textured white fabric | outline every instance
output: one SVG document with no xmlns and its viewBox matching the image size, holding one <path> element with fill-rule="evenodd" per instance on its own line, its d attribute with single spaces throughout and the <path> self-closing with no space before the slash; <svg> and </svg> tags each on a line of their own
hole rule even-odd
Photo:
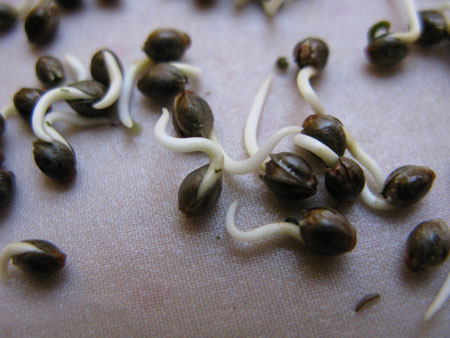
<svg viewBox="0 0 450 338">
<path fill-rule="evenodd" d="M 15 241 L 34 238 L 50 240 L 67 254 L 67 266 L 50 281 L 41 282 L 28 278 L 12 266 L 9 285 L 0 285 L 0 337 L 166 336 L 218 337 L 313 337 L 445 337 L 450 333 L 450 301 L 429 323 L 420 320 L 449 271 L 449 265 L 424 273 L 412 273 L 405 268 L 403 253 L 406 238 L 416 223 L 440 216 L 450 223 L 449 68 L 450 47 L 448 42 L 428 50 L 415 47 L 401 65 L 390 71 L 377 71 L 370 67 L 363 53 L 368 28 L 378 20 L 389 19 L 395 32 L 408 29 L 402 1 L 308 0 L 288 1 L 275 18 L 267 18 L 256 2 L 236 10 L 230 0 L 218 0 L 208 8 L 199 7 L 195 1 L 181 0 L 122 1 L 121 7 L 105 8 L 90 0 L 79 11 L 64 13 L 55 41 L 42 49 L 28 45 L 21 23 L 13 31 L 0 37 L 0 106 L 5 106 L 20 87 L 38 87 L 33 65 L 39 55 L 49 54 L 62 59 L 67 52 L 77 55 L 87 67 L 91 56 L 104 46 L 116 52 L 125 67 L 145 54 L 140 50 L 148 34 L 157 27 L 173 27 L 188 32 L 193 42 L 183 61 L 203 68 L 199 83 L 189 86 L 209 102 L 215 116 L 215 127 L 225 149 L 234 159 L 244 159 L 243 126 L 256 90 L 268 74 L 274 72 L 274 82 L 265 107 L 259 129 L 260 143 L 281 127 L 300 124 L 312 111 L 295 87 L 296 67 L 292 62 L 286 74 L 276 71 L 275 62 L 281 54 L 290 58 L 296 42 L 312 35 L 327 40 L 331 51 L 327 67 L 311 82 L 327 113 L 339 118 L 362 146 L 387 173 L 405 164 L 428 165 L 437 175 L 433 190 L 417 206 L 376 213 L 358 202 L 352 205 L 338 205 L 326 194 L 320 169 L 318 195 L 302 202 L 288 202 L 271 194 L 255 172 L 244 176 L 225 175 L 222 195 L 216 209 L 204 216 L 188 219 L 177 210 L 177 187 L 188 173 L 208 162 L 203 154 L 173 154 L 156 144 L 152 131 L 161 109 L 136 91 L 132 103 L 132 117 L 144 126 L 141 134 L 133 138 L 123 128 L 108 126 L 85 129 L 56 125 L 76 150 L 78 175 L 73 185 L 64 188 L 45 177 L 33 163 L 31 129 L 18 118 L 10 119 L 0 145 L 6 157 L 3 168 L 15 171 L 17 189 L 11 203 L 0 210 L 0 249 Z M 236 243 L 225 232 L 225 216 L 228 205 L 237 197 L 241 200 L 235 223 L 244 229 L 302 214 L 302 210 L 321 205 L 338 208 L 358 230 L 358 242 L 354 251 L 338 258 L 319 257 L 285 236 L 251 244 Z M 356 314 L 353 309 L 362 297 L 373 291 L 381 294 L 379 302 Z M 416 0 L 419 10 L 443 3 L 436 0 Z M 297 151 L 288 137 L 276 151 Z M 57 110 L 70 109 L 62 102 Z"/>
</svg>

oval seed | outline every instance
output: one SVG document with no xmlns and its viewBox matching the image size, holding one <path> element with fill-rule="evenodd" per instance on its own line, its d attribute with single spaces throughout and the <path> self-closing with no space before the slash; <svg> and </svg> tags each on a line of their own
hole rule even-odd
<svg viewBox="0 0 450 338">
<path fill-rule="evenodd" d="M 57 58 L 50 56 L 41 56 L 37 61 L 35 67 L 36 74 L 38 78 L 45 87 L 51 88 L 56 86 L 63 82 L 65 78 L 65 73 L 64 68 L 61 62 Z"/>
<path fill-rule="evenodd" d="M 310 197 L 316 193 L 317 181 L 315 174 L 309 164 L 300 156 L 289 152 L 284 152 L 276 154 L 270 154 L 270 161 L 265 163 L 265 174 L 259 176 L 272 192 L 273 192 L 279 196 L 292 200 L 298 200 Z"/>
<path fill-rule="evenodd" d="M 148 37 L 144 44 L 143 51 L 147 54 L 149 58 L 156 62 L 171 61 L 175 61 L 181 59 L 185 51 L 190 45 L 191 41 L 189 36 L 185 33 L 174 29 L 163 28 L 154 30 Z"/>
<path fill-rule="evenodd" d="M 333 150 L 337 155 L 341 156 L 344 154 L 346 147 L 345 133 L 342 126 L 341 122 L 335 118 L 329 115 L 319 115 L 315 114 L 307 117 L 304 121 L 302 125 L 303 129 L 301 133 L 312 137 L 318 140 Z"/>
<path fill-rule="evenodd" d="M 17 21 L 17 11 L 11 6 L 7 4 L 0 3 L 0 32 L 5 32 L 12 28 L 16 23 Z"/>
<path fill-rule="evenodd" d="M 407 206 L 415 203 L 422 199 L 428 192 L 431 188 L 436 174 L 429 168 L 421 166 L 407 165 L 396 169 L 386 179 L 382 194 L 388 202 L 396 206 Z"/>
<path fill-rule="evenodd" d="M 4 205 L 5 203 L 9 201 L 12 195 L 15 181 L 15 177 L 14 173 L 10 171 L 0 170 L 0 206 Z"/>
<path fill-rule="evenodd" d="M 60 20 L 60 11 L 57 5 L 51 0 L 43 0 L 34 8 L 30 11 L 25 20 L 25 30 L 29 43 L 44 44 L 50 41 L 50 40 L 55 34 L 58 28 Z"/>
<path fill-rule="evenodd" d="M 300 69 L 308 66 L 312 66 L 320 70 L 324 68 L 327 62 L 329 54 L 329 49 L 327 45 L 323 40 L 315 38 L 308 38 L 301 41 L 295 46 L 293 54 L 294 60 Z"/>
<path fill-rule="evenodd" d="M 183 90 L 187 82 L 187 79 L 184 73 L 169 63 L 159 63 L 152 66 L 149 70 L 137 83 L 137 88 L 148 98 L 156 100 L 160 100 L 169 99 Z"/>
<path fill-rule="evenodd" d="M 91 60 L 90 69 L 91 74 L 93 79 L 102 83 L 107 87 L 109 86 L 110 82 L 109 76 L 105 60 L 104 59 L 104 52 L 106 51 L 112 54 L 114 58 L 119 66 L 123 74 L 123 68 L 119 59 L 115 53 L 108 49 L 103 49 L 95 53 Z"/>
<path fill-rule="evenodd" d="M 214 125 L 214 117 L 211 108 L 205 100 L 193 92 L 188 90 L 184 90 L 175 97 L 173 116 L 173 125 L 178 134 L 183 137 L 203 137 L 208 138 Z"/>
<path fill-rule="evenodd" d="M 326 255 L 339 255 L 351 251 L 355 247 L 357 240 L 357 234 L 355 229 L 347 219 L 343 215 L 332 209 L 328 208 L 315 208 L 307 210 L 303 215 L 303 219 L 299 223 L 301 235 L 306 246 L 313 251 Z"/>
<path fill-rule="evenodd" d="M 353 160 L 345 157 L 341 157 L 334 168 L 329 167 L 325 168 L 325 185 L 327 190 L 332 197 L 340 201 L 347 202 L 353 202 L 361 192 L 364 187 L 365 181 L 365 176 L 361 167 Z"/>
<path fill-rule="evenodd" d="M 76 88 L 95 98 L 91 99 L 73 100 L 68 100 L 67 103 L 79 114 L 88 117 L 101 117 L 109 114 L 113 109 L 116 105 L 113 105 L 103 109 L 96 109 L 92 106 L 106 94 L 107 88 L 101 83 L 97 81 L 93 80 L 85 80 L 70 84 L 69 86 Z"/>
<path fill-rule="evenodd" d="M 32 114 L 35 106 L 43 94 L 42 90 L 34 88 L 22 88 L 13 96 L 13 102 L 16 109 L 24 121 L 31 125 Z M 51 109 L 49 107 L 49 112 Z"/>
<path fill-rule="evenodd" d="M 426 11 L 419 11 L 419 16 L 421 27 L 421 33 L 419 39 L 416 41 L 420 44 L 425 45 L 429 45 L 436 44 L 442 41 L 447 35 L 444 15 L 440 11 L 428 10 Z"/>
<path fill-rule="evenodd" d="M 24 240 L 22 242 L 31 244 L 42 252 L 29 252 L 18 255 L 12 257 L 12 264 L 15 265 L 25 273 L 33 277 L 44 278 L 53 274 L 64 267 L 66 259 L 66 254 L 53 244 L 51 242 L 43 240 Z"/>
<path fill-rule="evenodd" d="M 419 271 L 430 268 L 436 267 L 443 264 L 448 258 L 450 251 L 450 228 L 443 219 L 431 219 L 417 225 L 409 235 L 406 244 L 406 250 L 405 263 L 412 271 Z"/>
<path fill-rule="evenodd" d="M 179 187 L 178 196 L 178 202 L 179 210 L 187 216 L 196 216 L 211 210 L 216 205 L 222 190 L 222 176 L 212 185 L 207 193 L 206 192 L 202 198 L 197 199 L 197 195 L 199 187 L 207 170 L 209 165 L 205 165 L 188 174 Z"/>
<path fill-rule="evenodd" d="M 40 140 L 33 141 L 33 153 L 36 165 L 44 174 L 53 179 L 62 183 L 68 183 L 74 180 L 76 173 L 76 161 L 74 151 L 62 143 L 57 141 L 47 142 Z"/>
</svg>

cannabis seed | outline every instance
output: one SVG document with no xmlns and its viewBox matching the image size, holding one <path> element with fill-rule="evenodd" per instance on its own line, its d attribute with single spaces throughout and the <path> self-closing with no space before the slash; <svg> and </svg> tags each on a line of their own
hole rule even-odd
<svg viewBox="0 0 450 338">
<path fill-rule="evenodd" d="M 341 214 L 334 210 L 327 208 L 315 208 L 307 210 L 303 215 L 303 218 L 300 222 L 300 232 L 306 246 L 313 251 L 326 255 L 339 255 L 351 251 L 355 247 L 357 240 L 357 234 L 355 229 L 347 219 Z"/>
<path fill-rule="evenodd" d="M 441 11 L 428 10 L 426 11 L 419 11 L 419 16 L 421 27 L 421 34 L 417 42 L 423 45 L 429 45 L 436 44 L 440 42 L 445 38 L 447 34 L 445 20 L 444 16 Z"/>
<path fill-rule="evenodd" d="M 103 109 L 97 109 L 93 108 L 93 104 L 94 104 L 99 100 L 106 94 L 107 88 L 101 83 L 97 81 L 93 80 L 85 80 L 68 85 L 78 89 L 85 93 L 94 97 L 93 99 L 69 100 L 67 102 L 75 111 L 81 115 L 88 117 L 99 117 L 107 115 L 113 110 L 114 105 L 108 107 Z"/>
<path fill-rule="evenodd" d="M 301 41 L 295 46 L 293 54 L 294 60 L 300 69 L 308 66 L 312 66 L 320 70 L 324 68 L 327 62 L 329 54 L 329 50 L 327 44 L 323 40 L 315 38 L 308 38 Z"/>
<path fill-rule="evenodd" d="M 185 137 L 203 137 L 208 138 L 213 127 L 214 121 L 214 117 L 211 108 L 205 100 L 191 91 L 184 90 L 175 97 L 173 116 L 173 125 L 180 136 Z"/>
<path fill-rule="evenodd" d="M 95 53 L 91 60 L 90 69 L 91 74 L 93 79 L 100 82 L 107 87 L 110 85 L 110 80 L 108 71 L 104 57 L 104 51 L 109 52 L 113 56 L 120 68 L 123 74 L 123 68 L 119 59 L 115 53 L 108 49 L 103 49 Z"/>
<path fill-rule="evenodd" d="M 222 176 L 210 187 L 208 192 L 204 194 L 204 196 L 199 199 L 197 197 L 199 187 L 209 166 L 210 165 L 205 165 L 188 174 L 179 187 L 178 196 L 178 202 L 179 210 L 187 216 L 196 216 L 211 210 L 216 205 L 222 190 Z"/>
<path fill-rule="evenodd" d="M 61 62 L 57 58 L 50 56 L 41 56 L 37 61 L 35 67 L 36 74 L 38 78 L 45 87 L 50 88 L 54 87 L 58 85 L 64 81 L 65 77 L 65 73 L 64 68 Z"/>
<path fill-rule="evenodd" d="M 71 149 L 64 144 L 57 141 L 47 142 L 40 140 L 33 141 L 33 153 L 36 165 L 44 174 L 53 179 L 62 183 L 68 183 L 74 180 L 76 173 L 76 162 L 75 155 L 72 149 Z"/>
<path fill-rule="evenodd" d="M 43 0 L 34 8 L 33 8 L 27 16 L 25 22 L 25 30 L 29 43 L 44 44 L 50 41 L 50 40 L 55 34 L 58 28 L 60 20 L 60 10 L 53 0 Z"/>
<path fill-rule="evenodd" d="M 174 29 L 169 29 L 163 28 L 154 30 L 148 37 L 144 45 L 143 50 L 153 61 L 158 62 L 180 60 L 185 51 L 190 45 L 191 41 L 189 36 L 185 33 Z"/>
<path fill-rule="evenodd" d="M 302 125 L 303 129 L 301 133 L 307 135 L 316 139 L 331 148 L 334 152 L 340 156 L 344 154 L 346 148 L 346 144 L 345 135 L 341 122 L 335 118 L 329 115 L 319 115 L 315 114 L 307 117 L 304 121 Z"/>
<path fill-rule="evenodd" d="M 146 74 L 138 81 L 137 86 L 141 93 L 150 99 L 159 100 L 169 99 L 183 90 L 187 82 L 187 78 L 184 73 L 169 63 L 159 63 L 152 66 Z"/>
<path fill-rule="evenodd" d="M 16 23 L 17 21 L 17 11 L 11 6 L 7 4 L 4 4 L 0 3 L 0 32 L 5 32 L 12 28 Z"/>
<path fill-rule="evenodd" d="M 327 190 L 332 197 L 339 201 L 348 202 L 354 201 L 361 192 L 365 184 L 365 177 L 362 168 L 353 160 L 345 157 L 341 157 L 334 168 L 330 167 L 325 168 L 325 185 Z"/>
<path fill-rule="evenodd" d="M 13 102 L 16 109 L 24 121 L 31 125 L 32 114 L 35 107 L 38 101 L 41 97 L 43 95 L 43 91 L 39 89 L 33 88 L 22 88 L 13 96 Z M 51 109 L 49 107 L 49 112 Z"/>
<path fill-rule="evenodd" d="M 443 219 L 431 219 L 417 225 L 409 235 L 406 244 L 406 251 L 405 262 L 410 269 L 414 271 L 419 271 L 430 268 L 436 267 L 443 264 L 448 258 L 450 251 L 450 228 Z"/>
<path fill-rule="evenodd" d="M 316 193 L 317 180 L 311 167 L 303 158 L 293 153 L 285 152 L 275 154 L 270 154 L 270 161 L 265 163 L 265 174 L 259 176 L 272 192 L 273 192 L 279 196 L 292 200 L 298 200 L 310 197 Z"/>
<path fill-rule="evenodd" d="M 409 166 L 403 166 L 394 170 L 387 178 L 382 193 L 388 202 L 396 206 L 407 206 L 415 203 L 422 199 L 427 194 L 431 187 L 435 178 L 435 173 L 430 168 L 421 166 L 407 165 Z"/>
</svg>

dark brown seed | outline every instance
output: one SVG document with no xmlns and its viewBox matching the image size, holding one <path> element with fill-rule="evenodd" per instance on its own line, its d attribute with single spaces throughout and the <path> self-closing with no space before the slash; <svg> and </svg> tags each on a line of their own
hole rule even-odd
<svg viewBox="0 0 450 338">
<path fill-rule="evenodd" d="M 208 138 L 214 125 L 214 117 L 211 108 L 205 100 L 191 91 L 185 90 L 178 94 L 174 101 L 173 124 L 179 135 L 183 137 L 203 137 Z"/>
<path fill-rule="evenodd" d="M 178 193 L 178 198 L 179 210 L 187 216 L 196 216 L 204 213 L 215 207 L 222 191 L 222 175 L 202 198 L 198 199 L 197 195 L 199 187 L 207 170 L 209 165 L 205 165 L 188 174 L 180 186 Z"/>
<path fill-rule="evenodd" d="M 137 88 L 147 97 L 154 100 L 162 100 L 169 99 L 176 95 L 183 90 L 187 82 L 187 79 L 184 73 L 169 63 L 160 63 L 151 67 L 149 71 L 138 81 Z"/>
<path fill-rule="evenodd" d="M 447 34 L 446 29 L 445 19 L 442 12 L 433 10 L 429 10 L 425 11 L 419 11 L 419 16 L 421 27 L 421 33 L 419 39 L 416 41 L 420 44 L 425 45 L 429 45 L 436 44 L 440 42 L 445 38 Z"/>
<path fill-rule="evenodd" d="M 353 202 L 361 192 L 365 183 L 365 176 L 361 167 L 354 161 L 345 157 L 341 157 L 335 167 L 329 167 L 325 168 L 325 185 L 327 190 L 331 196 L 339 201 L 346 202 Z"/>
<path fill-rule="evenodd" d="M 73 9 L 80 6 L 82 4 L 82 0 L 55 0 L 62 8 L 67 9 Z"/>
<path fill-rule="evenodd" d="M 10 171 L 0 170 L 0 206 L 2 206 L 7 202 L 9 201 L 12 195 L 15 181 L 15 177 L 14 173 Z"/>
<path fill-rule="evenodd" d="M 6 128 L 6 122 L 4 117 L 0 113 L 0 137 L 5 132 Z M 0 152 L 0 165 L 3 159 L 3 154 L 1 154 L 1 149 Z"/>
<path fill-rule="evenodd" d="M 37 61 L 35 67 L 36 74 L 38 78 L 44 86 L 49 88 L 54 87 L 58 85 L 64 81 L 65 77 L 65 73 L 64 68 L 61 62 L 57 58 L 50 56 L 41 56 Z"/>
<path fill-rule="evenodd" d="M 407 206 L 415 203 L 422 199 L 428 192 L 431 188 L 435 177 L 435 173 L 430 168 L 421 166 L 407 165 L 409 166 L 403 166 L 393 171 L 386 179 L 382 193 L 388 202 L 396 206 Z"/>
<path fill-rule="evenodd" d="M 405 262 L 410 269 L 414 271 L 419 271 L 430 268 L 436 267 L 443 264 L 448 258 L 450 251 L 450 229 L 443 219 L 432 219 L 421 223 L 414 228 L 407 238 Z"/>
<path fill-rule="evenodd" d="M 49 177 L 61 183 L 68 183 L 74 180 L 76 173 L 76 161 L 74 151 L 62 143 L 57 141 L 47 142 L 40 140 L 33 141 L 33 153 L 36 164 L 43 173 Z"/>
<path fill-rule="evenodd" d="M 387 21 L 382 21 L 375 24 L 369 29 L 368 36 L 368 45 L 365 50 L 366 55 L 370 62 L 378 66 L 387 67 L 393 66 L 399 63 L 409 52 L 406 42 L 393 37 L 389 35 L 390 23 Z M 378 34 L 381 30 L 382 34 Z"/>
<path fill-rule="evenodd" d="M 89 95 L 93 96 L 93 99 L 72 100 L 68 100 L 67 103 L 79 114 L 88 117 L 99 117 L 108 115 L 114 109 L 115 105 L 110 106 L 103 109 L 96 109 L 92 106 L 106 94 L 107 88 L 101 83 L 97 81 L 93 80 L 84 80 L 86 81 L 81 81 L 68 85 L 72 87 L 76 88 Z"/>
<path fill-rule="evenodd" d="M 42 253 L 35 252 L 31 252 L 18 255 L 12 257 L 12 263 L 22 270 L 25 273 L 33 277 L 44 278 L 53 274 L 64 267 L 66 258 L 66 254 L 64 253 L 52 243 L 44 240 L 25 240 L 24 243 L 28 243 L 43 251 Z"/>
<path fill-rule="evenodd" d="M 154 30 L 148 37 L 144 45 L 143 50 L 153 61 L 158 62 L 180 60 L 185 51 L 190 45 L 191 41 L 189 36 L 185 33 L 174 29 L 168 29 L 164 28 Z"/>
<path fill-rule="evenodd" d="M 300 69 L 301 69 L 307 66 L 312 66 L 320 70 L 322 70 L 326 65 L 329 54 L 329 50 L 327 44 L 323 40 L 315 38 L 308 38 L 301 41 L 295 46 L 293 54 L 294 60 Z"/>
<path fill-rule="evenodd" d="M 327 208 L 314 208 L 308 210 L 304 213 L 303 218 L 300 222 L 300 233 L 306 246 L 313 251 L 326 255 L 339 255 L 351 251 L 355 247 L 357 239 L 357 234 L 355 229 L 347 219 L 341 214 L 334 210 Z"/>
<path fill-rule="evenodd" d="M 270 161 L 265 164 L 265 174 L 259 176 L 272 192 L 273 192 L 279 196 L 292 200 L 298 200 L 310 197 L 316 193 L 317 181 L 315 174 L 309 164 L 301 157 L 293 153 L 285 152 L 275 154 L 270 154 Z"/>
<path fill-rule="evenodd" d="M 108 87 L 110 83 L 109 75 L 106 64 L 104 58 L 104 52 L 108 52 L 111 53 L 119 66 L 123 73 L 123 69 L 120 61 L 116 54 L 110 50 L 106 49 L 102 49 L 95 53 L 91 60 L 90 69 L 91 74 L 93 79 L 98 81 Z"/>
<path fill-rule="evenodd" d="M 279 57 L 276 62 L 276 65 L 279 70 L 284 71 L 289 67 L 289 63 L 286 57 Z"/>
<path fill-rule="evenodd" d="M 307 117 L 304 121 L 302 126 L 303 128 L 302 133 L 318 140 L 326 145 L 330 148 L 337 154 L 341 157 L 344 153 L 346 148 L 346 143 L 344 130 L 341 122 L 335 118 L 329 115 L 319 115 L 315 114 Z"/>
<path fill-rule="evenodd" d="M 361 310 L 366 306 L 380 299 L 380 294 L 376 293 L 370 293 L 362 298 L 358 303 L 355 308 L 355 312 L 359 312 Z"/>
<path fill-rule="evenodd" d="M 14 8 L 7 4 L 0 3 L 0 32 L 5 32 L 12 28 L 16 23 L 17 21 L 17 12 Z"/>
<path fill-rule="evenodd" d="M 34 8 L 30 12 L 27 16 L 25 22 L 25 31 L 29 42 L 36 44 L 44 44 L 50 41 L 55 34 L 58 28 L 61 14 L 58 5 L 52 0 L 43 0 Z"/>
<path fill-rule="evenodd" d="M 22 119 L 31 125 L 32 115 L 34 108 L 39 100 L 43 94 L 42 90 L 34 88 L 22 88 L 14 95 L 13 100 L 14 105 Z M 47 110 L 50 111 L 51 107 Z"/>
</svg>

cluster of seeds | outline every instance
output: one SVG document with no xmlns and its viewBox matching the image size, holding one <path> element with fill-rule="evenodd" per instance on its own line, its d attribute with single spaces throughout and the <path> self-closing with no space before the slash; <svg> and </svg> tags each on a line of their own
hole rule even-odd
<svg viewBox="0 0 450 338">
<path fill-rule="evenodd" d="M 416 11 L 413 0 L 404 0 L 408 14 L 410 28 L 408 32 L 404 33 L 390 33 L 390 23 L 387 21 L 381 21 L 375 24 L 369 29 L 368 36 L 368 45 L 365 50 L 368 60 L 376 66 L 385 67 L 390 67 L 398 64 L 407 56 L 410 50 L 409 45 L 415 43 L 424 46 L 430 46 L 441 43 L 443 41 L 450 41 L 450 19 L 445 12 L 450 10 L 450 4 L 446 3 L 439 8 L 430 10 Z"/>
<path fill-rule="evenodd" d="M 24 27 L 27 38 L 30 43 L 37 45 L 43 45 L 49 43 L 54 37 L 59 27 L 61 19 L 61 9 L 66 10 L 74 10 L 82 5 L 83 0 L 39 0 L 34 7 L 34 0 L 22 0 L 22 3 L 15 7 L 4 3 L 0 3 L 0 33 L 6 32 L 13 28 L 21 18 L 24 20 Z M 118 1 L 98 0 L 99 4 L 111 4 Z"/>
<path fill-rule="evenodd" d="M 400 166 L 386 177 L 372 158 L 362 150 L 340 120 L 327 114 L 310 84 L 310 78 L 319 74 L 328 62 L 329 48 L 322 39 L 308 38 L 301 41 L 294 47 L 293 58 L 298 67 L 297 84 L 300 93 L 316 113 L 308 116 L 301 126 L 286 127 L 276 132 L 260 148 L 256 139 L 256 132 L 262 109 L 272 81 L 271 75 L 262 84 L 253 102 L 244 130 L 244 144 L 249 157 L 243 161 L 234 161 L 227 155 L 216 134 L 212 110 L 207 101 L 191 90 L 186 89 L 188 78 L 198 76 L 199 68 L 178 62 L 192 43 L 187 33 L 165 28 L 153 31 L 145 42 L 143 50 L 147 57 L 124 71 L 118 57 L 110 50 L 100 50 L 91 58 L 90 77 L 77 58 L 68 56 L 65 61 L 75 74 L 76 81 L 66 85 L 67 77 L 63 64 L 56 58 L 49 56 L 40 57 L 36 64 L 36 74 L 46 91 L 35 88 L 22 88 L 15 94 L 11 104 L 2 111 L 0 122 L 3 131 L 6 119 L 16 111 L 31 126 L 38 140 L 33 143 L 35 163 L 48 176 L 60 182 L 71 182 L 76 175 L 74 151 L 68 142 L 54 129 L 53 122 L 62 121 L 86 126 L 110 123 L 108 117 L 117 107 L 120 121 L 126 128 L 136 128 L 137 124 L 130 116 L 130 102 L 135 84 L 144 96 L 162 104 L 172 103 L 173 127 L 179 137 L 171 136 L 165 132 L 171 114 L 165 107 L 154 128 L 155 138 L 160 145 L 174 152 L 205 152 L 209 157 L 209 163 L 189 173 L 178 188 L 178 204 L 180 211 L 187 216 L 196 216 L 213 209 L 221 195 L 224 172 L 243 175 L 259 169 L 263 172 L 259 177 L 271 191 L 283 199 L 300 200 L 316 195 L 318 181 L 316 175 L 308 162 L 298 154 L 288 152 L 272 153 L 273 149 L 284 137 L 297 133 L 294 137 L 295 144 L 317 155 L 325 165 L 324 176 L 325 186 L 329 194 L 339 202 L 351 203 L 358 199 L 374 209 L 386 209 L 408 206 L 420 201 L 430 190 L 436 175 L 430 168 L 414 165 Z M 357 244 L 357 232 L 347 218 L 335 210 L 322 206 L 306 210 L 300 219 L 290 218 L 283 221 L 264 225 L 249 231 L 238 230 L 234 220 L 238 203 L 236 199 L 229 207 L 226 217 L 226 230 L 236 240 L 250 242 L 261 240 L 275 234 L 286 234 L 298 240 L 309 249 L 320 254 L 334 256 L 351 252 Z M 416 12 L 411 1 L 406 0 L 411 26 L 410 32 L 403 34 L 389 34 L 389 22 L 381 22 L 371 27 L 367 52 L 370 61 L 378 65 L 389 66 L 396 64 L 408 53 L 407 43 L 434 44 L 449 38 L 449 24 L 443 10 Z M 442 265 L 448 258 L 450 250 L 450 229 L 443 219 L 433 219 L 418 224 L 407 238 L 405 263 L 414 272 Z M 27 240 L 9 245 L 0 253 L 0 277 L 7 281 L 9 261 L 31 276 L 46 277 L 61 269 L 65 265 L 66 255 L 50 242 L 41 240 Z M 41 43 L 48 41 L 56 29 L 59 21 L 56 4 L 49 0 L 44 0 L 27 15 L 50 15 L 43 24 L 31 23 L 33 38 L 26 28 L 30 42 Z M 426 320 L 437 312 L 450 293 L 450 274 L 425 316 Z M 10 196 L 14 180 L 13 173 L 0 170 L 0 202 Z M 0 4 L 0 29 L 5 30 L 13 26 L 18 10 Z M 262 0 L 261 4 L 268 15 L 274 15 L 284 2 L 283 0 Z M 50 112 L 52 103 L 64 99 L 76 113 Z M 378 190 L 374 194 L 368 187 L 363 167 L 370 173 Z M 379 298 L 379 294 L 370 294 L 355 307 L 358 312 L 367 302 Z M 56 1 L 64 8 L 78 7 L 82 1 Z M 286 67 L 288 61 L 280 58 L 277 63 L 281 69 Z M 347 149 L 354 159 L 344 156 Z M 248 1 L 234 1 L 239 6 Z M 386 34 L 376 35 L 382 28 Z"/>
</svg>

